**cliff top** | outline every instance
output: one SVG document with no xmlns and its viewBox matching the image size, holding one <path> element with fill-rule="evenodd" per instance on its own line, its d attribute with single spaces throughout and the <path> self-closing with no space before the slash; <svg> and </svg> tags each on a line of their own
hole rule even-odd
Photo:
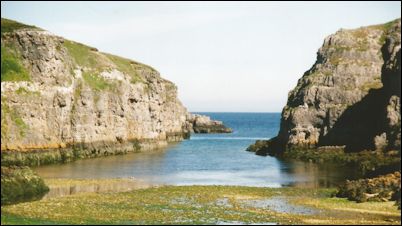
<svg viewBox="0 0 402 226">
<path fill-rule="evenodd" d="M 43 29 L 38 27 L 17 22 L 9 19 L 1 18 L 2 51 L 1 58 L 2 63 L 1 80 L 3 82 L 9 81 L 13 82 L 28 81 L 28 82 L 37 80 L 41 73 L 35 73 L 30 67 L 31 63 L 23 62 L 27 60 L 44 58 L 45 62 L 51 60 L 46 52 L 51 53 L 56 59 L 62 59 L 64 64 L 68 67 L 67 74 L 74 75 L 74 69 L 81 69 L 88 84 L 97 89 L 102 89 L 108 85 L 106 79 L 123 79 L 122 75 L 128 78 L 132 83 L 143 82 L 147 83 L 154 78 L 157 77 L 167 83 L 167 81 L 159 77 L 159 73 L 152 67 L 133 60 L 98 51 L 98 49 L 84 44 L 59 37 L 50 33 Z M 41 46 L 38 50 L 31 53 L 25 53 L 21 46 L 21 42 L 25 45 L 32 45 Z M 56 74 L 59 79 L 64 76 L 65 72 Z M 106 72 L 111 74 L 105 78 L 101 74 Z"/>
<path fill-rule="evenodd" d="M 35 26 L 23 24 L 16 21 L 4 18 L 1 18 L 1 34 L 8 32 L 13 32 L 17 30 L 25 29 L 34 30 L 42 30 L 42 29 Z"/>
</svg>

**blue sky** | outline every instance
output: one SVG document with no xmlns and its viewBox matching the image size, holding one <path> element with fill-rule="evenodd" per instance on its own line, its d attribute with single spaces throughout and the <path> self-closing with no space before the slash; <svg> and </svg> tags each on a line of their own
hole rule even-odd
<svg viewBox="0 0 402 226">
<path fill-rule="evenodd" d="M 401 16 L 401 2 L 219 2 L 7 2 L 1 1 L 1 13 L 3 17 L 38 26 L 64 37 L 96 47 L 100 50 L 136 60 L 152 66 L 158 70 L 163 77 L 174 82 L 179 87 L 179 97 L 190 111 L 257 112 L 280 112 L 285 104 L 288 92 L 296 85 L 297 81 L 314 63 L 318 48 L 322 45 L 324 38 L 342 28 L 356 28 L 362 26 L 387 22 Z"/>
</svg>

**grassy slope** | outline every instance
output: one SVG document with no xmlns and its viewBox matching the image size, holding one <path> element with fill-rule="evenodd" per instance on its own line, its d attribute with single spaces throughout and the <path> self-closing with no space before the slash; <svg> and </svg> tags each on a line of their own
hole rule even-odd
<svg viewBox="0 0 402 226">
<path fill-rule="evenodd" d="M 394 207 L 394 202 L 372 203 L 357 203 L 338 198 L 330 198 L 335 189 L 258 188 L 250 187 L 216 186 L 169 186 L 138 190 L 132 192 L 99 194 L 84 194 L 20 204 L 2 207 L 1 224 L 41 224 L 45 223 L 92 224 L 213 224 L 219 222 L 265 223 L 270 222 L 286 224 L 400 224 L 400 212 Z M 262 208 L 243 205 L 248 200 L 265 200 L 274 197 L 285 197 L 291 204 L 319 211 L 311 215 L 306 215 L 291 213 L 280 213 L 268 208 Z"/>
<path fill-rule="evenodd" d="M 110 90 L 111 86 L 113 89 L 113 84 L 108 84 L 99 74 L 103 71 L 109 71 L 112 69 L 116 69 L 130 76 L 131 77 L 130 81 L 133 83 L 144 82 L 144 78 L 142 78 L 140 71 L 154 71 L 156 70 L 147 65 L 124 58 L 106 53 L 100 53 L 96 48 L 72 41 L 66 39 L 63 45 L 65 46 L 75 65 L 85 69 L 86 75 L 91 75 L 84 78 L 87 84 L 96 91 L 105 90 Z M 24 67 L 17 51 L 11 46 L 2 46 L 1 61 L 1 81 L 30 81 L 30 77 L 28 71 Z M 1 33 L 13 32 L 20 29 L 26 29 L 43 30 L 34 26 L 23 24 L 9 19 L 1 18 Z"/>
<path fill-rule="evenodd" d="M 23 66 L 21 58 L 20 58 L 18 53 L 12 47 L 8 46 L 2 44 L 1 49 L 1 81 L 30 81 L 30 76 L 28 72 L 24 66 Z"/>
<path fill-rule="evenodd" d="M 29 81 L 30 77 L 28 71 L 24 67 L 18 53 L 13 46 L 7 45 L 3 45 L 2 41 L 1 50 L 1 81 Z M 40 30 L 37 27 L 20 23 L 9 19 L 1 18 L 1 34 L 3 35 L 4 33 L 13 32 L 17 30 L 24 29 L 35 29 Z"/>
<path fill-rule="evenodd" d="M 1 19 L 1 34 L 5 33 L 6 32 L 12 32 L 21 29 L 36 29 L 40 30 L 40 28 L 35 27 L 35 26 L 23 24 L 13 20 L 2 18 Z"/>
</svg>

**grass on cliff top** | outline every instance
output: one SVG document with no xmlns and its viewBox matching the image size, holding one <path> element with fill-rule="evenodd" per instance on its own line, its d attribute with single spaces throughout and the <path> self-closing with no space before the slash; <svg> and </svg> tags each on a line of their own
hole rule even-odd
<svg viewBox="0 0 402 226">
<path fill-rule="evenodd" d="M 398 23 L 399 20 L 400 22 L 400 18 L 393 20 L 386 23 L 374 25 L 368 26 L 368 28 L 376 29 L 380 29 L 386 31 L 388 31 L 392 26 L 393 28 L 394 24 Z"/>
<path fill-rule="evenodd" d="M 138 71 L 144 69 L 152 71 L 156 71 L 151 67 L 143 64 L 127 59 L 110 54 L 104 53 L 99 53 L 97 49 L 87 46 L 83 44 L 67 40 L 64 40 L 64 46 L 65 46 L 77 65 L 99 73 L 106 70 L 110 70 L 111 68 L 115 68 L 131 77 L 131 83 L 144 82 L 144 79 L 140 76 Z"/>
<path fill-rule="evenodd" d="M 12 32 L 16 30 L 23 29 L 31 28 L 32 29 L 40 29 L 36 27 L 35 26 L 23 24 L 13 20 L 2 18 L 1 19 L 1 34 L 8 32 Z"/>
<path fill-rule="evenodd" d="M 379 45 L 381 45 L 385 44 L 386 39 L 389 34 L 390 29 L 397 23 L 400 21 L 400 18 L 383 24 L 373 25 L 368 27 L 368 28 L 382 30 L 383 32 L 383 33 L 378 41 Z"/>
<path fill-rule="evenodd" d="M 168 186 L 164 187 L 144 189 L 121 193 L 89 194 L 75 195 L 1 207 L 1 224 L 42 224 L 46 223 L 65 224 L 206 224 L 229 223 L 268 223 L 291 224 L 400 224 L 400 214 L 393 202 L 373 203 L 357 203 L 338 198 L 330 198 L 335 189 L 272 188 L 241 187 L 235 186 Z M 286 201 L 280 202 L 279 210 L 269 205 L 262 206 L 257 203 L 265 203 L 272 198 L 280 198 Z M 294 212 L 294 207 L 299 209 L 312 210 L 312 213 L 300 214 Z"/>
<path fill-rule="evenodd" d="M 99 60 L 99 56 L 94 52 L 98 51 L 94 48 L 85 45 L 80 43 L 75 42 L 68 40 L 64 40 L 63 44 L 66 48 L 71 56 L 74 60 L 76 64 L 82 67 L 88 67 L 86 68 L 96 69 L 100 70 L 106 66 Z"/>
<path fill-rule="evenodd" d="M 31 79 L 29 73 L 23 65 L 21 60 L 17 55 L 11 48 L 4 45 L 2 45 L 1 48 L 1 82 L 6 81 L 30 81 Z"/>
<path fill-rule="evenodd" d="M 151 70 L 155 70 L 154 69 L 150 67 L 134 61 L 117 56 L 110 54 L 106 54 L 105 52 L 105 54 L 116 66 L 118 70 L 126 74 L 130 75 L 131 79 L 130 82 L 134 84 L 138 82 L 144 82 L 144 79 L 139 75 L 140 74 L 136 71 L 142 68 L 147 68 Z"/>
</svg>

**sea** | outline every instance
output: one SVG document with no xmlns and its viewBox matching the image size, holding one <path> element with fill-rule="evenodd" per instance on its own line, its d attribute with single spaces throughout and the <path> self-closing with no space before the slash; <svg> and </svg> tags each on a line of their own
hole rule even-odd
<svg viewBox="0 0 402 226">
<path fill-rule="evenodd" d="M 335 186 L 346 179 L 356 179 L 359 175 L 351 168 L 338 166 L 334 164 L 319 164 L 290 160 L 284 160 L 269 156 L 259 156 L 245 150 L 257 140 L 266 140 L 273 137 L 278 133 L 280 124 L 280 113 L 228 113 L 198 112 L 196 113 L 210 116 L 212 119 L 223 121 L 225 125 L 233 129 L 233 133 L 225 134 L 192 134 L 190 139 L 171 144 L 162 150 L 147 152 L 78 160 L 72 163 L 42 166 L 33 169 L 43 178 L 136 178 L 153 184 L 168 185 L 224 185 L 266 187 L 305 187 L 314 188 Z"/>
</svg>

